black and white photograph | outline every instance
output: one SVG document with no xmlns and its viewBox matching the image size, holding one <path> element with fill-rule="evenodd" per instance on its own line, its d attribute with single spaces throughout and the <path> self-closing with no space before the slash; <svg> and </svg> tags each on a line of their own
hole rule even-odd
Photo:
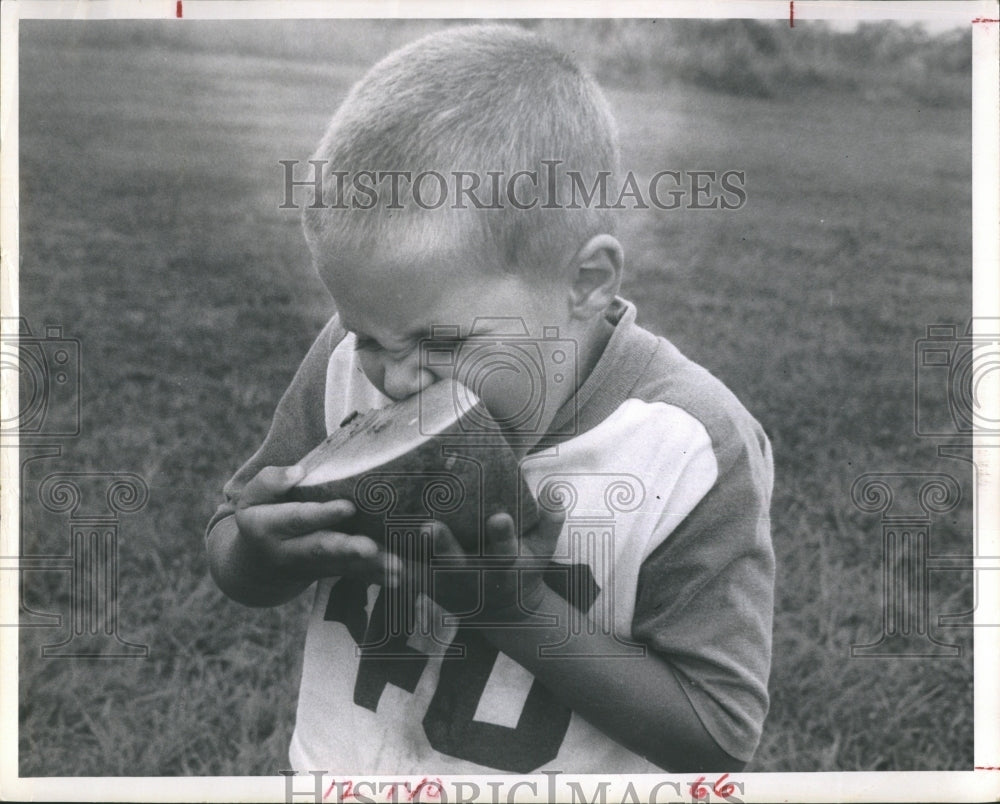
<svg viewBox="0 0 1000 804">
<path fill-rule="evenodd" d="M 962 801 L 1000 796 L 1000 529 L 1000 340 L 997 3 L 620 3 L 569 11 L 555 4 L 106 2 L 14 1 L 2 5 L 2 420 L 0 796 L 3 800 L 235 800 L 288 802 Z"/>
</svg>

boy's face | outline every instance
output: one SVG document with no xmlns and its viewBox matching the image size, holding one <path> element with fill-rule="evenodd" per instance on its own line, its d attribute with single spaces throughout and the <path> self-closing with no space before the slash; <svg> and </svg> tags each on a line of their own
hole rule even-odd
<svg viewBox="0 0 1000 804">
<path fill-rule="evenodd" d="M 344 255 L 320 272 L 335 300 L 342 324 L 355 335 L 358 359 L 368 379 L 384 394 L 398 401 L 443 378 L 454 378 L 474 390 L 495 419 L 514 431 L 536 432 L 547 425 L 555 411 L 576 389 L 576 326 L 570 315 L 568 290 L 560 284 L 487 271 L 463 256 L 469 252 L 453 247 L 408 249 L 402 243 L 390 253 L 380 247 L 365 255 Z"/>
</svg>

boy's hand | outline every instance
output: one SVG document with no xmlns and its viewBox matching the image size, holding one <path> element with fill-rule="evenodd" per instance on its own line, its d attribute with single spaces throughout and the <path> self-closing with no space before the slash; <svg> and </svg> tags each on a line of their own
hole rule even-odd
<svg viewBox="0 0 1000 804">
<path fill-rule="evenodd" d="M 486 523 L 484 556 L 474 556 L 466 553 L 449 529 L 440 522 L 427 523 L 433 538 L 433 558 L 429 578 L 431 588 L 425 592 L 440 605 L 453 613 L 473 615 L 471 619 L 487 622 L 515 622 L 528 616 L 544 592 L 543 572 L 553 554 L 564 519 L 564 511 L 551 512 L 540 507 L 538 524 L 519 538 L 512 517 L 506 513 L 494 514 Z M 403 571 L 428 578 L 426 569 L 408 564 Z"/>
<path fill-rule="evenodd" d="M 371 538 L 360 535 L 349 535 L 336 529 L 356 512 L 349 500 L 337 500 L 325 503 L 287 502 L 287 492 L 303 477 L 304 471 L 300 466 L 287 467 L 265 467 L 245 487 L 238 502 L 235 517 L 240 534 L 263 567 L 270 567 L 278 578 L 296 581 L 310 581 L 323 577 L 348 575 L 369 580 L 374 583 L 393 583 L 399 562 L 387 555 Z"/>
</svg>

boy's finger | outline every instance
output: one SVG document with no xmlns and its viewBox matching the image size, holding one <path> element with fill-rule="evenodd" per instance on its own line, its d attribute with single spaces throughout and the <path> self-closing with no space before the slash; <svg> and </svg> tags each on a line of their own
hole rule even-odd
<svg viewBox="0 0 1000 804">
<path fill-rule="evenodd" d="M 377 583 L 383 583 L 388 586 L 395 587 L 399 585 L 402 574 L 405 569 L 402 560 L 396 554 L 383 552 L 380 557 L 382 562 L 382 576 L 380 580 L 376 580 Z"/>
<path fill-rule="evenodd" d="M 347 534 L 331 531 L 320 531 L 283 542 L 279 550 L 278 561 L 289 570 L 316 577 L 316 573 L 332 575 L 362 573 L 360 572 L 379 573 L 386 568 L 385 558 L 374 541 L 364 536 Z"/>
<path fill-rule="evenodd" d="M 550 555 L 555 551 L 562 528 L 565 520 L 564 516 L 553 517 L 542 515 L 535 527 L 525 534 L 525 541 L 530 545 L 533 552 L 538 555 Z"/>
<path fill-rule="evenodd" d="M 434 556 L 463 556 L 464 552 L 452 533 L 448 527 L 442 523 L 437 521 L 425 522 L 421 527 L 422 530 L 426 529 L 430 531 L 432 539 L 432 548 Z"/>
<path fill-rule="evenodd" d="M 566 519 L 565 510 L 562 510 L 554 512 L 541 510 L 536 529 L 543 538 L 553 536 L 557 536 L 561 531 Z"/>
<path fill-rule="evenodd" d="M 517 552 L 517 534 L 514 522 L 511 516 L 503 511 L 490 517 L 486 524 L 487 534 L 486 545 L 488 554 L 492 555 L 515 556 Z"/>
<path fill-rule="evenodd" d="M 350 529 L 339 527 L 355 514 L 356 508 L 350 500 L 335 500 L 323 503 L 288 503 L 281 505 L 270 506 L 278 518 L 276 525 L 280 534 L 288 534 L 284 538 L 291 537 L 322 530 L 335 530 L 341 532 Z"/>
<path fill-rule="evenodd" d="M 237 508 L 242 508 L 279 501 L 304 475 L 304 470 L 300 465 L 285 467 L 268 466 L 263 469 L 244 487 L 237 504 Z"/>
<path fill-rule="evenodd" d="M 336 500 L 325 503 L 292 503 L 262 504 L 237 511 L 237 520 L 243 528 L 249 523 L 252 530 L 259 533 L 270 534 L 280 539 L 292 538 L 322 530 L 345 530 L 339 527 L 355 514 L 354 504 L 347 500 Z"/>
</svg>

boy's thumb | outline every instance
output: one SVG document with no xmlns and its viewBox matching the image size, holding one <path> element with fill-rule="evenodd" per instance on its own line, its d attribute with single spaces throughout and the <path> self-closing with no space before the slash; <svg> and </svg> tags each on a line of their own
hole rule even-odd
<svg viewBox="0 0 1000 804">
<path fill-rule="evenodd" d="M 292 486 L 302 478 L 304 471 L 300 465 L 286 468 L 269 466 L 264 468 L 253 478 L 246 485 L 241 492 L 238 507 L 244 508 L 253 505 L 267 504 L 279 501 Z"/>
</svg>

